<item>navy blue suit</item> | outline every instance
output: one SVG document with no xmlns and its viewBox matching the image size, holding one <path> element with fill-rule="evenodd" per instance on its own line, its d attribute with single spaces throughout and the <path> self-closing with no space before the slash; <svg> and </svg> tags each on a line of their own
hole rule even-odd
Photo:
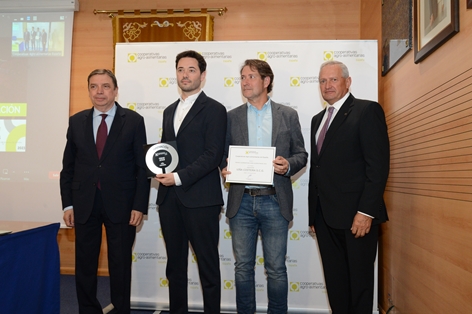
<svg viewBox="0 0 472 314">
<path fill-rule="evenodd" d="M 384 113 L 380 105 L 376 102 L 357 99 L 350 94 L 330 124 L 319 155 L 316 148 L 316 133 L 321 123 L 325 110 L 313 117 L 311 127 L 311 161 L 309 191 L 309 225 L 314 226 L 322 259 L 329 300 L 333 313 L 372 313 L 374 278 L 374 271 L 373 267 L 376 254 L 379 224 L 385 222 L 388 218 L 383 196 L 389 172 L 389 142 Z M 373 217 L 371 230 L 366 236 L 355 239 L 350 230 L 354 217 L 358 211 Z"/>
<path fill-rule="evenodd" d="M 170 313 L 188 313 L 187 285 L 188 251 L 189 240 L 197 258 L 199 272 L 203 295 L 205 313 L 220 314 L 221 284 L 218 249 L 219 229 L 219 221 L 223 204 L 220 173 L 218 167 L 223 155 L 227 123 L 226 109 L 223 105 L 201 92 L 182 122 L 176 135 L 174 129 L 174 116 L 179 100 L 175 102 L 165 109 L 163 119 L 163 125 L 162 142 L 176 141 L 179 158 L 179 163 L 177 172 L 182 183 L 181 186 L 168 186 L 160 185 L 156 202 L 159 206 L 159 215 L 168 258 L 166 272 L 169 283 Z"/>
<path fill-rule="evenodd" d="M 96 298 L 97 272 L 103 224 L 106 228 L 111 292 L 111 300 L 115 308 L 113 313 L 129 313 L 131 276 L 131 254 L 137 228 L 129 225 L 131 211 L 135 210 L 147 213 L 149 198 L 149 182 L 147 178 L 143 147 L 146 143 L 145 125 L 143 117 L 133 111 L 123 108 L 116 103 L 116 112 L 101 158 L 97 154 L 93 130 L 93 108 L 82 111 L 70 117 L 67 135 L 67 142 L 64 152 L 60 183 L 63 209 L 73 205 L 76 240 L 76 279 L 80 313 L 101 313 L 101 307 Z M 96 188 L 100 180 L 100 189 Z"/>
</svg>

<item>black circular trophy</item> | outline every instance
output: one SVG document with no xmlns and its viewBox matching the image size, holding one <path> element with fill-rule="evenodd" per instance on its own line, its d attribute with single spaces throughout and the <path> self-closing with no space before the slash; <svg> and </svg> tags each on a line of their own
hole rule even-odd
<svg viewBox="0 0 472 314">
<path fill-rule="evenodd" d="M 147 151 L 145 157 L 146 164 L 148 168 L 152 173 L 157 174 L 161 174 L 170 173 L 175 170 L 178 164 L 179 157 L 176 149 L 171 145 L 164 143 L 159 143 L 151 146 Z"/>
</svg>

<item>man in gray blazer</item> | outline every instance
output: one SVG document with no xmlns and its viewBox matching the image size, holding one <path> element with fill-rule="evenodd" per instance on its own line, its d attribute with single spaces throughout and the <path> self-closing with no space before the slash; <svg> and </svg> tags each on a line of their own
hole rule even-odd
<svg viewBox="0 0 472 314">
<path fill-rule="evenodd" d="M 241 88 L 243 96 L 247 99 L 246 103 L 228 112 L 228 125 L 226 138 L 225 155 L 221 165 L 222 173 L 225 177 L 232 172 L 226 170 L 229 145 L 248 146 L 267 146 L 276 148 L 276 157 L 273 161 L 274 169 L 273 185 L 230 184 L 226 215 L 229 219 L 235 261 L 236 300 L 238 313 L 254 313 L 256 309 L 254 272 L 257 237 L 260 231 L 263 246 L 264 264 L 268 279 L 267 289 L 268 293 L 268 313 L 287 313 L 288 282 L 285 262 L 287 249 L 288 225 L 293 218 L 293 194 L 290 177 L 306 166 L 307 158 L 297 112 L 293 109 L 274 102 L 268 95 L 272 89 L 274 75 L 268 63 L 260 60 L 251 59 L 246 61 L 241 69 Z"/>
</svg>

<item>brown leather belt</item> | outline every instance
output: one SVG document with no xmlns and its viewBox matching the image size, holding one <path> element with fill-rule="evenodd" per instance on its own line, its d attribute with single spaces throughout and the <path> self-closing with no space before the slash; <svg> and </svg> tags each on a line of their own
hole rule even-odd
<svg viewBox="0 0 472 314">
<path fill-rule="evenodd" d="M 252 196 L 261 196 L 274 195 L 276 194 L 276 190 L 275 187 L 270 187 L 272 188 L 254 189 L 246 189 L 245 188 L 244 193 L 248 194 Z"/>
</svg>

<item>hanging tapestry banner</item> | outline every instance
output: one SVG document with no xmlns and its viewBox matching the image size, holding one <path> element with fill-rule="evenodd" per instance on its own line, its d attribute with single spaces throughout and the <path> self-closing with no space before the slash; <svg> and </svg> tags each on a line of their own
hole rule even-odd
<svg viewBox="0 0 472 314">
<path fill-rule="evenodd" d="M 114 44 L 119 43 L 159 42 L 190 41 L 213 41 L 213 21 L 214 17 L 209 14 L 169 14 L 161 15 L 132 15 L 128 16 L 122 15 L 117 15 L 113 17 L 113 36 Z"/>
</svg>

